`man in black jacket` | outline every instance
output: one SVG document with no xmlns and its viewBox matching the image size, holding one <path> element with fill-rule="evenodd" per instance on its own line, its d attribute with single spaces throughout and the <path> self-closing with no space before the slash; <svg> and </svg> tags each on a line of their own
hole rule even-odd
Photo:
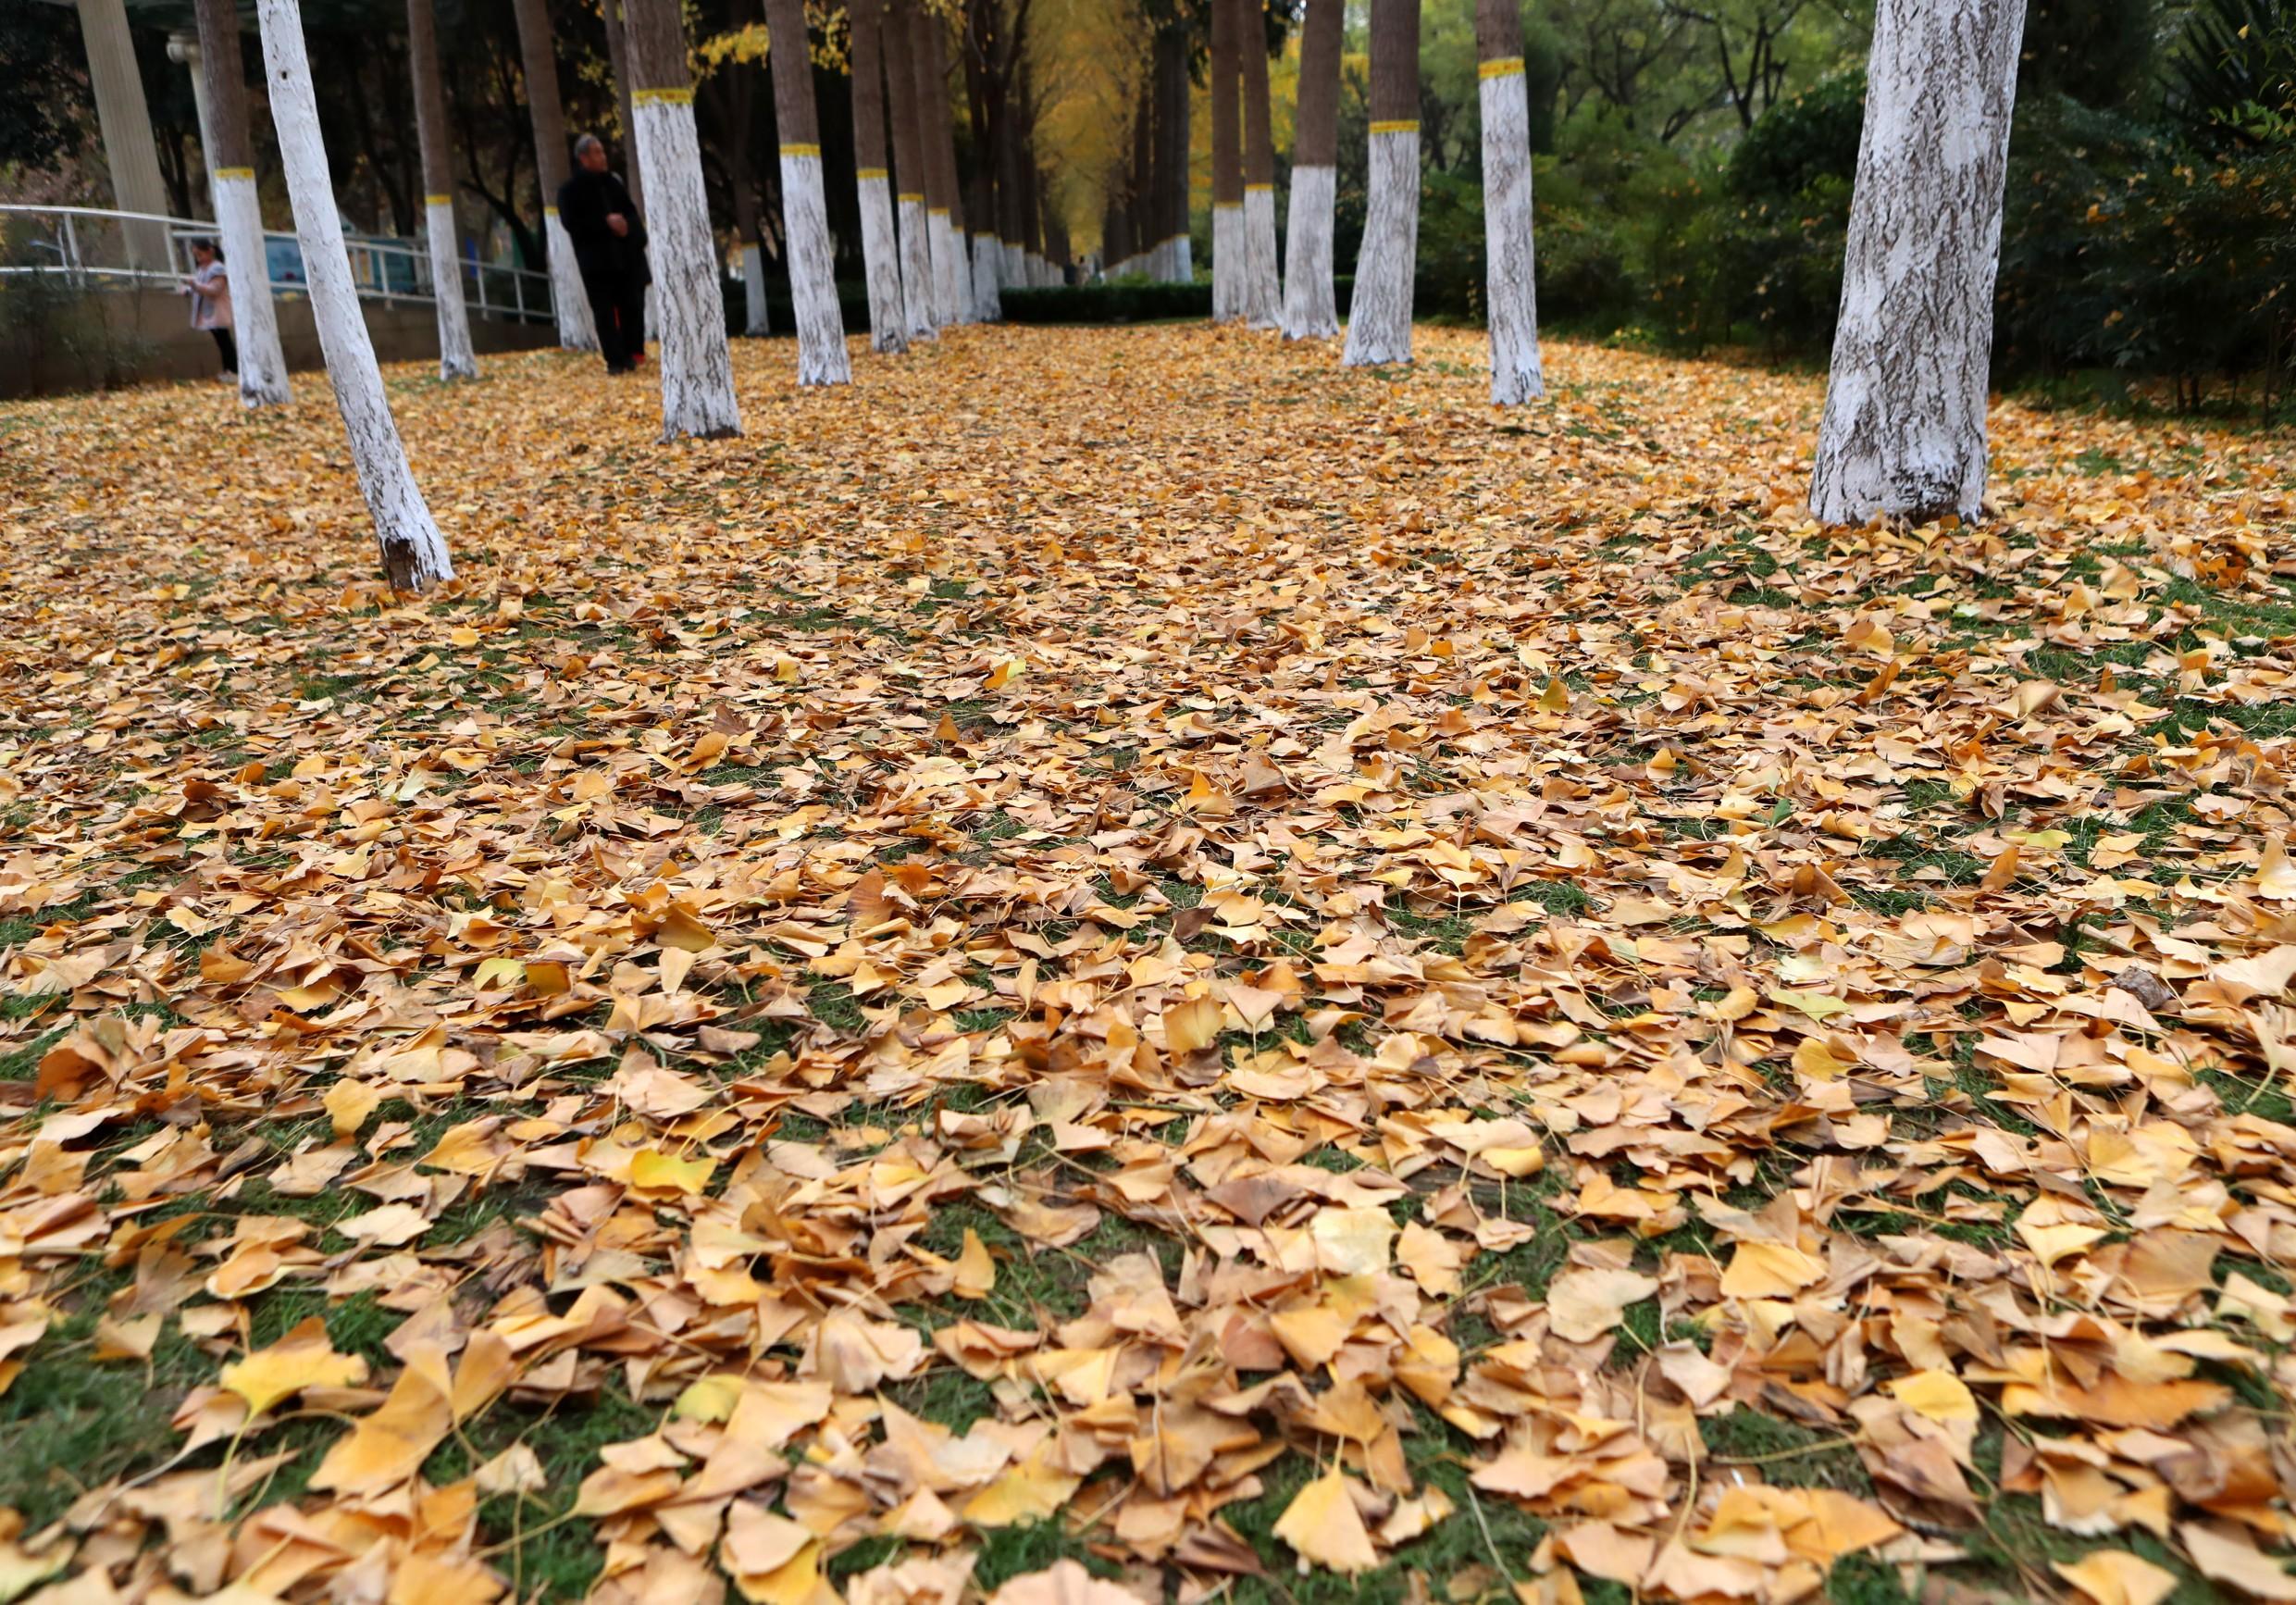
<svg viewBox="0 0 2296 1605">
<path fill-rule="evenodd" d="M 606 151 L 595 135 L 584 134 L 575 143 L 576 169 L 558 193 L 557 204 L 561 221 L 571 242 L 609 372 L 627 372 L 644 359 L 644 290 L 650 279 L 645 257 L 646 234 L 638 209 L 623 181 L 608 169 Z"/>
</svg>

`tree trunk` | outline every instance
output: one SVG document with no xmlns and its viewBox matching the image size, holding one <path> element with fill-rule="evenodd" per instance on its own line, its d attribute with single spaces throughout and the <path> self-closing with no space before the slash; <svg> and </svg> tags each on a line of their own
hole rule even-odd
<svg viewBox="0 0 2296 1605">
<path fill-rule="evenodd" d="M 883 0 L 851 0 L 848 7 L 851 44 L 851 102 L 865 275 L 870 310 L 872 349 L 881 353 L 902 353 L 907 347 L 894 202 L 890 182 L 882 59 Z"/>
<path fill-rule="evenodd" d="M 626 147 L 627 187 L 642 214 L 645 206 L 642 165 L 634 115 L 631 69 L 628 56 L 626 8 L 621 0 L 600 0 L 620 125 Z"/>
<path fill-rule="evenodd" d="M 943 326 L 972 321 L 962 215 L 957 183 L 951 109 L 947 82 L 947 48 L 944 25 L 939 18 L 920 6 L 912 11 L 915 42 L 912 56 L 918 74 L 918 101 L 928 184 L 929 236 L 936 321 Z"/>
<path fill-rule="evenodd" d="M 1150 200 L 1153 191 L 1155 136 L 1155 76 L 1152 62 L 1142 68 L 1132 128 L 1132 155 L 1123 208 L 1126 222 L 1127 255 L 1110 271 L 1117 276 L 1146 275 L 1148 271 L 1148 254 L 1154 244 L 1157 231 L 1152 219 Z"/>
<path fill-rule="evenodd" d="M 1986 412 L 1992 314 L 2008 144 L 2025 0 L 1881 0 L 1876 15 L 1866 107 L 1848 231 L 1842 305 L 1810 496 L 1813 511 L 1826 524 L 1861 524 L 1879 515 L 1921 522 L 1951 513 L 1969 521 L 1980 516 L 1987 464 Z"/>
<path fill-rule="evenodd" d="M 768 287 L 765 274 L 763 227 L 753 159 L 752 64 L 729 64 L 727 89 L 729 130 L 725 143 L 727 180 L 733 204 L 736 243 L 740 260 L 744 306 L 743 337 L 763 338 L 771 333 Z"/>
<path fill-rule="evenodd" d="M 250 409 L 289 402 L 291 392 L 271 292 L 260 203 L 254 171 L 238 15 L 234 0 L 197 0 L 201 66 L 208 108 L 212 191 L 218 229 L 225 251 L 239 367 L 239 390 L 242 404 Z"/>
<path fill-rule="evenodd" d="M 1015 115 L 1010 97 L 999 95 L 990 100 L 994 117 L 994 155 L 999 169 L 996 226 L 1000 276 L 1003 282 L 1015 287 L 1026 287 L 1025 253 L 1025 228 L 1023 217 L 1024 190 L 1022 176 L 1024 155 L 1019 116 Z"/>
<path fill-rule="evenodd" d="M 913 0 L 891 0 L 882 31 L 885 81 L 891 112 L 905 330 L 911 340 L 934 339 L 938 322 L 934 315 L 927 193 L 929 164 L 925 155 L 918 99 L 919 75 L 913 64 L 916 32 Z"/>
<path fill-rule="evenodd" d="M 1243 203 L 1244 182 L 1240 123 L 1241 99 L 1239 50 L 1244 0 L 1211 0 L 1210 114 L 1212 180 L 1212 320 L 1222 323 L 1242 317 L 1245 260 Z"/>
<path fill-rule="evenodd" d="M 799 346 L 799 384 L 816 385 L 848 383 L 850 375 L 827 226 L 825 192 L 803 0 L 765 0 L 771 68 L 778 135 L 784 241 Z"/>
<path fill-rule="evenodd" d="M 1002 319 L 1000 287 L 1002 264 L 1000 243 L 987 222 L 993 216 L 993 193 L 989 162 L 979 162 L 974 183 L 974 199 L 969 214 L 982 224 L 973 231 L 970 281 L 974 299 L 973 313 L 977 321 L 991 322 Z"/>
<path fill-rule="evenodd" d="M 453 576 L 450 555 L 408 464 L 387 399 L 350 269 L 320 127 L 297 0 L 258 0 L 257 12 L 271 109 L 297 228 L 309 296 L 329 377 L 344 426 L 357 479 L 378 536 L 384 572 L 396 588 L 419 591 Z"/>
<path fill-rule="evenodd" d="M 1477 0 L 1477 24 L 1486 239 L 1486 307 L 1492 369 L 1491 400 L 1496 404 L 1517 404 L 1544 393 L 1536 321 L 1533 262 L 1533 185 L 1529 142 L 1528 105 L 1519 0 Z"/>
<path fill-rule="evenodd" d="M 664 440 L 683 435 L 717 439 L 742 431 L 726 328 L 718 256 L 708 211 L 687 62 L 687 43 L 676 0 L 628 0 L 627 45 L 639 161 L 651 179 L 652 209 L 648 230 L 661 375 Z"/>
<path fill-rule="evenodd" d="M 1184 23 L 1168 24 L 1158 37 L 1159 109 L 1157 134 L 1159 144 L 1158 174 L 1161 189 L 1161 275 L 1167 281 L 1186 282 L 1193 280 L 1192 245 L 1190 238 L 1191 180 L 1191 88 L 1188 63 L 1188 42 Z"/>
<path fill-rule="evenodd" d="M 1245 261 L 1242 316 L 1252 329 L 1278 328 L 1282 299 L 1274 208 L 1273 166 L 1268 57 L 1264 15 L 1260 0 L 1237 0 L 1242 18 L 1239 44 L 1244 110 L 1244 231 Z"/>
<path fill-rule="evenodd" d="M 476 378 L 478 370 L 464 299 L 453 191 L 452 163 L 445 100 L 441 78 L 432 0 L 407 0 L 408 53 L 422 171 L 427 237 L 439 336 L 441 379 Z"/>
<path fill-rule="evenodd" d="M 559 84 L 554 37 L 545 0 L 515 0 L 515 19 L 520 40 L 524 82 L 532 122 L 544 221 L 545 249 L 559 343 L 565 349 L 593 353 L 600 347 L 573 250 L 559 216 L 555 199 L 570 174 L 569 152 Z"/>
<path fill-rule="evenodd" d="M 1343 366 L 1373 366 L 1411 361 L 1412 297 L 1421 182 L 1418 115 L 1420 0 L 1371 0 L 1368 206 L 1366 223 L 1354 285 Z"/>
<path fill-rule="evenodd" d="M 1307 0 L 1307 21 L 1299 31 L 1299 109 L 1293 121 L 1293 197 L 1285 243 L 1290 248 L 1290 271 L 1284 281 L 1284 339 L 1288 340 L 1328 340 L 1338 333 L 1338 305 L 1332 293 L 1332 203 L 1338 193 L 1338 45 L 1346 18 L 1346 0 Z"/>
</svg>

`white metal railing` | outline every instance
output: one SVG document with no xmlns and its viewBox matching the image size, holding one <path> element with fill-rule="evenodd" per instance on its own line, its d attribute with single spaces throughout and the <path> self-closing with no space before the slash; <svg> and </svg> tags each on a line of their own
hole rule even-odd
<svg viewBox="0 0 2296 1605">
<path fill-rule="evenodd" d="M 170 216 L 87 207 L 0 204 L 0 274 L 56 274 L 79 289 L 151 285 L 173 289 L 192 271 L 191 242 L 217 238 L 217 224 Z M 435 299 L 428 251 L 403 239 L 345 235 L 354 280 L 362 297 L 391 303 L 432 304 Z M 462 260 L 465 305 L 478 317 L 545 323 L 553 317 L 549 274 L 506 265 Z M 299 295 L 305 292 L 300 244 L 292 231 L 266 231 L 266 270 L 275 295 Z"/>
</svg>

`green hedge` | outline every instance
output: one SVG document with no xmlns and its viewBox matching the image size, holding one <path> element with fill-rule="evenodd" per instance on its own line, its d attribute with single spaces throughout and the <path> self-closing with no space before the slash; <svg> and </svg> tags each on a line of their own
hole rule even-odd
<svg viewBox="0 0 2296 1605">
<path fill-rule="evenodd" d="M 1000 296 L 1005 321 L 1019 324 L 1106 325 L 1167 319 L 1209 318 L 1211 311 L 1211 288 L 1209 282 L 1175 283 L 1121 280 L 1106 283 L 1069 287 L 1004 290 Z M 1338 307 L 1344 317 L 1347 307 L 1353 280 L 1343 276 L 1334 280 Z"/>
</svg>

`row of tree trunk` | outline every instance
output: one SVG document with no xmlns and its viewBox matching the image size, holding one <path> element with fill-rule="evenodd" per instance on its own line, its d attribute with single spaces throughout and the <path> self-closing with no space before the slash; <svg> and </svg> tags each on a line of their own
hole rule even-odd
<svg viewBox="0 0 2296 1605">
<path fill-rule="evenodd" d="M 1823 523 L 1980 516 L 1987 465 L 1986 406 L 2004 187 L 2025 0 L 1881 0 L 1877 7 L 1836 340 L 1809 503 Z M 1211 0 L 1212 315 L 1307 340 L 1337 333 L 1330 261 L 1343 0 L 1307 0 L 1293 160 L 1288 274 L 1277 309 L 1264 25 L 1256 0 Z M 1420 0 L 1371 0 L 1367 214 L 1342 359 L 1349 367 L 1409 362 L 1419 203 Z M 1544 394 L 1536 318 L 1528 113 L 1519 0 L 1477 0 L 1476 22 L 1486 239 L 1486 308 L 1494 404 L 1517 404 Z M 1135 114 L 1130 162 L 1119 173 L 1107 214 L 1111 271 L 1187 278 L 1186 53 L 1177 20 L 1159 31 Z M 1176 127 L 1178 162 L 1166 156 L 1165 135 Z"/>
<path fill-rule="evenodd" d="M 1991 309 L 2023 0 L 1880 0 L 1849 234 L 1843 305 L 1810 502 L 1827 523 L 1981 513 Z M 975 173 L 975 236 L 968 251 L 948 93 L 946 33 L 919 0 L 857 0 L 853 58 L 869 89 L 853 96 L 873 346 L 893 352 L 947 324 L 992 316 L 999 289 L 1041 279 L 1040 180 L 1027 140 L 1026 1 L 972 0 L 965 56 L 975 128 L 991 131 L 995 171 Z M 1306 338 L 1331 333 L 1329 173 L 1334 168 L 1340 0 L 1309 0 L 1294 158 L 1291 283 L 1277 296 L 1263 32 L 1249 0 L 1213 0 L 1214 313 Z M 706 204 L 684 31 L 676 0 L 605 1 L 648 206 L 665 438 L 739 433 L 716 248 Z M 352 281 L 295 0 L 257 0 L 274 119 L 328 372 L 391 581 L 418 591 L 452 575 L 451 559 L 405 460 Z M 1368 210 L 1343 361 L 1357 365 L 1409 361 L 1418 206 L 1418 0 L 1372 0 Z M 1517 403 L 1540 393 L 1520 22 L 1514 0 L 1478 0 L 1493 400 Z M 802 384 L 838 384 L 850 378 L 829 244 L 802 0 L 766 0 L 790 268 Z M 218 223 L 229 257 L 251 266 L 234 283 L 246 405 L 275 404 L 289 394 L 268 291 L 231 0 L 197 0 L 212 115 Z M 1191 278 L 1187 242 L 1187 39 L 1177 19 L 1158 29 L 1132 139 L 1133 184 L 1111 210 L 1117 267 Z M 475 375 L 448 203 L 450 168 L 430 0 L 408 0 L 409 39 L 444 379 Z M 543 0 L 517 0 L 542 174 L 565 171 L 564 131 Z M 594 344 L 575 295 L 559 294 L 562 341 Z M 887 102 L 900 185 L 886 167 Z M 1266 195 L 1262 244 L 1251 195 Z"/>
</svg>

